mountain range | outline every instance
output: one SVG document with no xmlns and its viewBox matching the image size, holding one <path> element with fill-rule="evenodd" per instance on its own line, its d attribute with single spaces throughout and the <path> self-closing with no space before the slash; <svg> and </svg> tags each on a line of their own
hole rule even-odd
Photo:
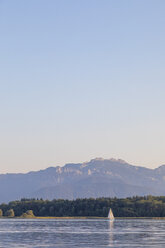
<svg viewBox="0 0 165 248">
<path fill-rule="evenodd" d="M 96 158 L 88 162 L 75 164 L 67 164 L 62 167 L 58 166 L 49 168 L 35 172 L 31 172 L 23 174 L 21 173 L 17 174 L 13 173 L 9 174 L 0 174 L 0 203 L 15 200 L 19 200 L 22 198 L 29 198 L 58 199 L 66 199 L 108 197 L 117 197 L 121 198 L 138 195 L 138 196 L 151 195 L 165 195 L 165 164 L 155 169 L 151 169 L 139 166 L 133 166 L 122 160 Z"/>
</svg>

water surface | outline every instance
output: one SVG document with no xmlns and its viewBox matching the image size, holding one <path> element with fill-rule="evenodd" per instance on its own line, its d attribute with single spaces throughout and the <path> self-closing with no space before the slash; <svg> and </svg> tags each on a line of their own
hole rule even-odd
<svg viewBox="0 0 165 248">
<path fill-rule="evenodd" d="M 103 219 L 35 219 L 31 220 L 21 219 L 0 219 L 0 247 L 11 247 L 9 248 L 30 247 L 51 247 L 66 248 L 83 247 L 87 248 L 96 247 L 112 247 L 116 248 L 121 247 L 153 247 L 158 248 L 165 247 L 165 220 L 134 219 L 118 219 L 113 222 Z"/>
</svg>

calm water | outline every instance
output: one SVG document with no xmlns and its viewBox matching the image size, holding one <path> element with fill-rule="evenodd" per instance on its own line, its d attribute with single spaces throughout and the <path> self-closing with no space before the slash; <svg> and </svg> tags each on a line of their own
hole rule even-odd
<svg viewBox="0 0 165 248">
<path fill-rule="evenodd" d="M 56 247 L 61 248 L 86 247 L 84 248 L 93 247 L 115 247 L 113 248 L 122 247 L 153 247 L 157 248 L 161 247 L 165 247 L 165 220 L 148 220 L 144 219 L 116 220 L 114 222 L 110 222 L 107 220 L 100 219 L 84 220 L 80 219 L 72 220 L 64 220 L 59 219 L 41 220 L 1 219 L 0 222 L 0 247 L 18 247 Z"/>
</svg>

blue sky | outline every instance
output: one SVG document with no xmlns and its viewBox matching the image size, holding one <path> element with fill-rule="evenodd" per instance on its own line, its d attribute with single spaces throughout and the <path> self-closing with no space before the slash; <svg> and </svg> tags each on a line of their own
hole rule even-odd
<svg viewBox="0 0 165 248">
<path fill-rule="evenodd" d="M 23 172 L 45 168 L 49 166 L 62 165 L 68 162 L 82 162 L 97 157 L 112 158 L 120 158 L 136 165 L 142 165 L 153 168 L 165 163 L 165 117 L 164 113 L 165 103 L 165 34 L 164 30 L 165 24 L 165 0 L 128 0 L 89 0 L 47 0 L 24 1 L 18 0 L 0 0 L 0 130 L 1 134 L 0 145 L 0 158 L 1 172 Z"/>
</svg>

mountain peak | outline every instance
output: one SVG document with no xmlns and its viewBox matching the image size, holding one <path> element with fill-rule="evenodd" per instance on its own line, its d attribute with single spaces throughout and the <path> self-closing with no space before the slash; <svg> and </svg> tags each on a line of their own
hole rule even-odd
<svg viewBox="0 0 165 248">
<path fill-rule="evenodd" d="M 112 159 L 108 159 L 111 161 L 120 163 L 125 164 L 127 164 L 127 162 L 121 159 L 110 158 Z"/>
<path fill-rule="evenodd" d="M 97 157 L 95 158 L 90 160 L 90 162 L 94 163 L 92 162 L 103 161 L 108 161 L 115 162 L 123 164 L 129 164 L 127 162 L 121 159 L 109 158 L 111 159 L 105 159 L 101 157 Z"/>
<path fill-rule="evenodd" d="M 96 157 L 96 158 L 90 160 L 90 162 L 100 161 L 104 161 L 105 159 L 100 157 Z"/>
</svg>

